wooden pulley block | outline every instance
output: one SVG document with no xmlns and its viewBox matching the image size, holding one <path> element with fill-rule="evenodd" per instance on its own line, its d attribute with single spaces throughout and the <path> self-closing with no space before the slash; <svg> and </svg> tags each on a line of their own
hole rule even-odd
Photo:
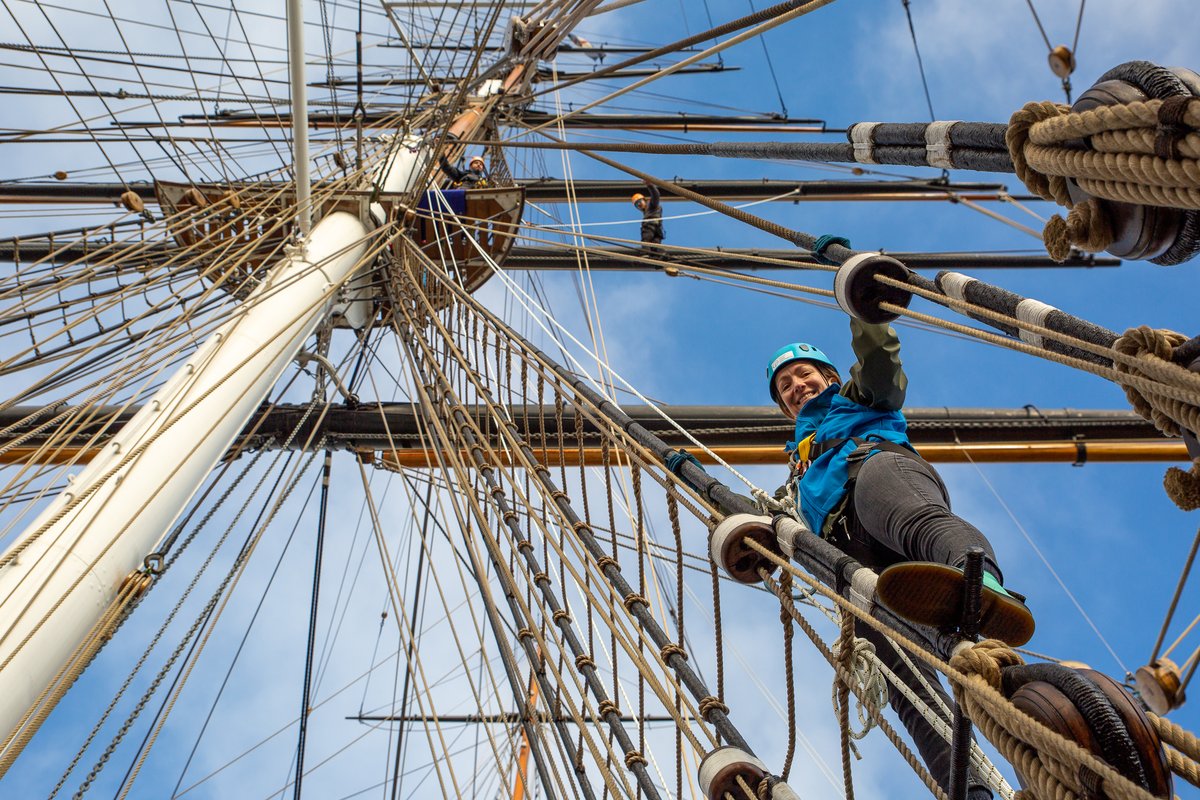
<svg viewBox="0 0 1200 800">
<path fill-rule="evenodd" d="M 748 538 L 773 551 L 778 551 L 776 536 L 769 517 L 750 514 L 734 514 L 726 517 L 713 531 L 709 539 L 710 555 L 713 561 L 735 580 L 747 584 L 761 583 L 759 568 L 764 567 L 770 572 L 774 571 L 776 565 L 745 543 Z"/>
<path fill-rule="evenodd" d="M 1163 715 L 1182 706 L 1186 699 L 1182 684 L 1180 668 L 1170 659 L 1163 657 L 1137 669 L 1135 676 L 1135 681 L 1142 699 L 1153 713 Z"/>
<path fill-rule="evenodd" d="M 198 208 L 202 208 L 208 205 L 208 200 L 199 190 L 193 187 L 184 192 L 178 204 L 180 207 L 193 206 Z"/>
<path fill-rule="evenodd" d="M 1168 265 L 1183 263 L 1200 252 L 1200 212 L 1119 202 L 1097 198 L 1107 213 L 1113 227 L 1114 241 L 1105 249 L 1114 256 Z M 1128 62 L 1108 71 L 1097 83 L 1082 94 L 1072 106 L 1073 113 L 1091 110 L 1098 107 L 1173 97 L 1200 96 L 1200 75 L 1185 68 L 1163 68 L 1144 62 Z M 1067 180 L 1068 189 L 1074 205 L 1093 198 L 1072 180 Z"/>
<path fill-rule="evenodd" d="M 907 309 L 912 297 L 912 291 L 880 282 L 878 277 L 885 277 L 904 283 L 910 272 L 900 261 L 880 253 L 861 253 L 855 255 L 840 265 L 835 276 L 834 287 L 835 297 L 840 307 L 850 315 L 865 322 L 878 324 L 895 320 L 899 315 L 895 312 L 882 310 L 881 304 L 885 302 Z"/>
<path fill-rule="evenodd" d="M 121 203 L 126 210 L 135 213 L 141 213 L 145 208 L 144 201 L 138 193 L 132 190 L 128 190 L 121 194 L 120 199 Z"/>
<path fill-rule="evenodd" d="M 1072 741 L 1110 765 L 1127 778 L 1157 797 L 1172 798 L 1172 779 L 1164 748 L 1145 713 L 1124 687 L 1110 677 L 1091 669 L 1071 669 L 1058 665 L 1015 666 L 1005 671 L 1004 690 L 1014 706 L 1058 734 Z M 1080 768 L 1080 782 L 1085 787 L 1095 787 L 1095 775 L 1085 767 Z M 1084 796 L 1104 797 L 1090 788 Z M 1027 785 L 1027 778 L 1018 771 L 1018 778 L 1023 786 Z"/>
<path fill-rule="evenodd" d="M 1053 73 L 1058 77 L 1062 79 L 1068 78 L 1074 71 L 1076 67 L 1076 60 L 1071 50 L 1064 45 L 1060 45 L 1052 49 L 1048 57 L 1048 63 Z"/>
<path fill-rule="evenodd" d="M 704 796 L 710 800 L 724 800 L 727 794 L 737 797 L 743 797 L 745 792 L 739 783 L 744 782 L 753 792 L 767 775 L 766 766 L 759 759 L 739 748 L 731 746 L 724 746 L 709 752 L 700 763 L 698 773 L 699 784 Z"/>
<path fill-rule="evenodd" d="M 228 191 L 223 195 L 222 199 L 229 207 L 236 210 L 241 209 L 242 205 L 242 200 L 240 195 L 233 191 Z"/>
<path fill-rule="evenodd" d="M 1098 753 L 1098 745 L 1094 736 L 1076 707 L 1065 695 L 1050 683 L 1045 681 L 1033 681 L 1021 687 L 1010 699 L 1014 706 L 1065 738 L 1072 740 L 1089 752 Z"/>
<path fill-rule="evenodd" d="M 1136 702 L 1124 686 L 1107 675 L 1094 670 L 1086 669 L 1079 672 L 1091 680 L 1104 692 L 1121 718 L 1135 745 L 1149 784 L 1147 788 L 1156 797 L 1172 798 L 1172 777 L 1165 750 L 1153 726 L 1140 704 Z"/>
</svg>

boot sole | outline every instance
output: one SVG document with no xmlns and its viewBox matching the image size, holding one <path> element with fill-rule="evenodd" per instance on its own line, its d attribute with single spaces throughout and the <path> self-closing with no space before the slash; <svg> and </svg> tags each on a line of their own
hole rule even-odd
<svg viewBox="0 0 1200 800">
<path fill-rule="evenodd" d="M 895 613 L 913 623 L 939 628 L 957 627 L 961 621 L 964 578 L 961 571 L 947 565 L 929 562 L 903 562 L 888 567 L 880 574 L 876 589 L 877 599 Z M 1024 645 L 1032 638 L 1035 627 L 1034 619 L 1025 605 L 1014 598 L 984 587 L 982 591 L 980 635 L 986 638 L 995 638 L 1013 647 Z"/>
</svg>

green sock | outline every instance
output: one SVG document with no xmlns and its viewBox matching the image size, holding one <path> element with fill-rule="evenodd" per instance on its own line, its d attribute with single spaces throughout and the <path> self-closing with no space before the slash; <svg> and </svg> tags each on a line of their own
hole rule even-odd
<svg viewBox="0 0 1200 800">
<path fill-rule="evenodd" d="M 983 574 L 982 582 L 983 586 L 1005 596 L 1011 596 L 1000 583 L 996 577 L 990 573 L 985 571 Z"/>
</svg>

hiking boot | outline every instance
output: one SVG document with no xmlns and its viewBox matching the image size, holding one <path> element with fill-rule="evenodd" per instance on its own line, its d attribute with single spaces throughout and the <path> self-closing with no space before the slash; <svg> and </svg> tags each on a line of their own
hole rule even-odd
<svg viewBox="0 0 1200 800">
<path fill-rule="evenodd" d="M 881 603 L 899 616 L 913 623 L 939 628 L 957 627 L 961 623 L 964 578 L 962 569 L 939 563 L 929 562 L 902 562 L 888 567 L 880 573 L 875 592 Z M 1035 626 L 1033 616 L 1023 602 L 1004 589 L 993 575 L 984 571 L 981 604 L 980 635 L 985 638 L 994 638 L 1014 647 L 1027 643 L 1032 637 Z"/>
</svg>

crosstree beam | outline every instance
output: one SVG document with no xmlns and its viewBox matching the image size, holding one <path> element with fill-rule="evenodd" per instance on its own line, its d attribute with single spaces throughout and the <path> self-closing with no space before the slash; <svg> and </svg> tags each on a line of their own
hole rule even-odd
<svg viewBox="0 0 1200 800">
<path fill-rule="evenodd" d="M 952 183 L 935 180 L 899 180 L 793 181 L 773 179 L 747 180 L 694 180 L 676 177 L 675 184 L 708 197 L 733 202 L 777 198 L 782 201 L 840 201 L 863 200 L 910 201 L 949 201 L 957 198 L 976 202 L 1005 200 L 1032 201 L 1039 198 L 1026 195 L 1008 195 L 1004 183 Z M 157 202 L 152 184 L 86 183 L 62 182 L 0 183 L 0 203 L 45 204 L 118 204 L 123 191 L 132 190 L 148 203 Z M 627 202 L 633 193 L 643 189 L 642 182 L 626 180 L 575 180 L 569 188 L 564 180 L 554 177 L 521 177 L 514 180 L 526 188 L 527 199 L 537 202 L 566 202 L 569 196 L 577 202 Z M 279 187 L 270 182 L 254 183 L 255 188 L 268 192 Z M 683 201 L 670 193 L 662 193 L 663 202 Z M 218 187 L 236 190 L 244 184 L 233 182 Z M 196 184 L 202 188 L 210 184 Z"/>
<path fill-rule="evenodd" d="M 67 244 L 60 244 L 44 238 L 31 240 L 0 240 L 0 262 L 18 262 L 26 264 L 53 256 L 57 264 L 84 258 L 99 251 L 105 263 L 134 270 L 165 261 L 179 252 L 173 243 L 153 242 L 130 244 L 68 239 Z M 1117 267 L 1122 263 L 1119 259 L 1075 252 L 1061 263 L 1043 255 L 891 252 L 911 269 L 972 269 L 1001 268 L 1016 269 Z M 712 254 L 674 253 L 669 251 L 656 254 L 655 261 L 743 272 L 751 271 L 813 268 L 816 263 L 804 251 L 765 249 L 726 249 Z M 514 247 L 503 263 L 505 270 L 576 270 L 580 266 L 573 250 L 554 247 Z M 599 271 L 660 271 L 663 265 L 637 260 L 646 255 L 636 248 L 588 248 L 588 269 Z M 786 264 L 767 263 L 763 257 Z"/>
<path fill-rule="evenodd" d="M 1153 426 L 1132 411 L 954 408 L 906 409 L 911 441 L 931 461 L 1149 461 L 1187 461 L 1186 449 L 1180 441 L 1163 437 Z M 238 439 L 232 452 L 280 447 L 282 442 L 313 442 L 329 448 L 376 454 L 387 464 L 423 467 L 436 462 L 437 454 L 426 449 L 417 407 L 406 403 L 333 405 L 322 413 L 312 413 L 307 406 L 279 405 L 261 410 Z M 13 407 L 0 412 L 0 461 L 7 463 L 42 462 L 59 463 L 89 454 L 112 437 L 137 409 L 92 408 L 86 422 L 67 431 L 46 422 L 70 409 L 59 408 Z M 793 433 L 793 426 L 773 407 L 719 406 L 664 406 L 670 417 L 730 463 L 785 463 L 782 445 Z M 517 430 L 528 430 L 535 452 L 539 452 L 543 429 L 550 447 L 538 453 L 552 463 L 579 463 L 579 437 L 584 445 L 583 463 L 599 463 L 601 431 L 585 420 L 582 430 L 577 432 L 572 418 L 563 432 L 566 448 L 561 457 L 557 450 L 558 433 L 553 406 L 510 406 Z M 695 447 L 648 406 L 624 406 L 625 413 L 674 447 Z M 696 452 L 700 460 L 712 462 L 708 453 Z M 473 407 L 470 413 L 485 414 L 487 410 Z"/>
<path fill-rule="evenodd" d="M 1006 268 L 1010 269 L 1118 267 L 1121 259 L 1074 252 L 1064 261 L 1056 261 L 1043 254 L 934 253 L 888 252 L 911 269 L 957 269 Z M 743 272 L 747 271 L 813 267 L 817 264 L 806 252 L 793 249 L 742 249 L 733 248 L 710 254 L 665 251 L 654 255 L 656 261 L 667 262 Z M 575 270 L 580 267 L 575 251 L 564 247 L 518 247 L 513 248 L 504 263 L 505 270 Z M 588 270 L 633 271 L 660 271 L 663 266 L 629 258 L 645 256 L 638 248 L 588 248 Z M 755 259 L 769 259 L 788 263 L 781 265 Z M 0 255 L 5 252 L 0 244 Z"/>
</svg>

